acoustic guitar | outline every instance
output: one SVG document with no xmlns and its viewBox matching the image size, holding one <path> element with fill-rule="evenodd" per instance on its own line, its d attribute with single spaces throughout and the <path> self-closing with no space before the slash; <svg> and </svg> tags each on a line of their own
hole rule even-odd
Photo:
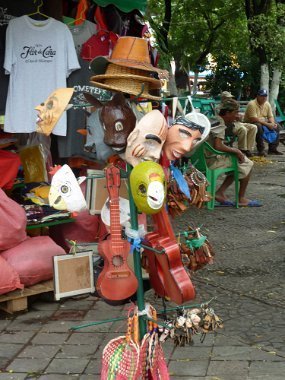
<svg viewBox="0 0 285 380">
<path fill-rule="evenodd" d="M 148 248 L 144 248 L 144 253 L 147 257 L 149 275 L 151 285 L 157 294 L 163 297 L 167 297 L 174 302 L 179 305 L 195 298 L 195 290 L 190 278 L 183 265 L 181 258 L 180 249 L 175 237 L 175 235 L 171 225 L 167 212 L 164 207 L 160 212 L 152 216 L 156 226 L 156 231 L 148 234 L 145 237 L 144 245 L 161 252 L 161 253 L 155 252 Z"/>
<path fill-rule="evenodd" d="M 106 170 L 106 182 L 109 195 L 110 213 L 110 235 L 109 239 L 99 242 L 98 247 L 99 254 L 104 258 L 104 264 L 103 269 L 99 276 L 96 284 L 96 288 L 98 292 L 102 297 L 112 301 L 117 301 L 127 299 L 135 293 L 138 287 L 138 282 L 136 276 L 128 265 L 127 258 L 131 248 L 130 243 L 126 240 L 122 239 L 122 231 L 120 223 L 119 193 L 120 183 L 120 169 L 111 164 Z"/>
</svg>

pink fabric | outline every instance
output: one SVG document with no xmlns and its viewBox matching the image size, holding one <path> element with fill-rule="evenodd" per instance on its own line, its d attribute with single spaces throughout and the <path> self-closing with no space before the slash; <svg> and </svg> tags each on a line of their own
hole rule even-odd
<svg viewBox="0 0 285 380">
<path fill-rule="evenodd" d="M 0 295 L 4 294 L 17 289 L 22 289 L 24 286 L 21 284 L 19 275 L 18 274 L 8 262 L 0 255 Z"/>
<path fill-rule="evenodd" d="M 40 236 L 27 239 L 15 247 L 2 252 L 2 256 L 16 271 L 19 275 L 22 284 L 29 286 L 53 278 L 53 256 L 65 254 L 65 251 L 59 246 L 48 236 Z"/>
<path fill-rule="evenodd" d="M 0 149 L 0 174 L 1 172 L 0 181 L 0 187 L 6 189 L 10 189 L 12 188 L 19 169 L 20 164 L 21 166 L 21 161 L 19 155 L 15 153 L 9 151 L 3 150 Z"/>
<path fill-rule="evenodd" d="M 0 251 L 8 249 L 13 247 L 17 245 L 21 242 L 25 240 L 27 236 L 26 231 L 26 222 L 27 224 L 26 214 L 23 208 L 19 204 L 8 197 L 2 189 L 0 189 Z"/>
<path fill-rule="evenodd" d="M 55 242 L 66 250 L 66 252 L 69 252 L 70 246 L 66 240 L 74 240 L 78 243 L 88 243 L 97 242 L 103 239 L 107 235 L 107 231 L 105 225 L 102 221 L 100 215 L 90 215 L 88 210 L 79 213 L 75 218 L 75 222 L 59 225 L 53 226 L 49 228 L 49 235 Z"/>
</svg>

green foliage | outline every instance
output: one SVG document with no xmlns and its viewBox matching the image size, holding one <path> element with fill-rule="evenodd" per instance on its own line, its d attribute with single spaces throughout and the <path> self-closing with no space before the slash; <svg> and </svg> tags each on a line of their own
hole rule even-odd
<svg viewBox="0 0 285 380">
<path fill-rule="evenodd" d="M 274 62 L 274 67 L 282 68 L 285 62 L 284 51 L 285 29 L 283 20 L 285 19 L 285 4 L 280 4 L 280 3 L 275 6 L 272 5 L 268 13 L 264 14 L 265 13 L 256 15 L 249 19 L 250 37 L 250 42 L 253 48 L 256 49 L 262 48 L 264 50 L 268 63 Z"/>
<path fill-rule="evenodd" d="M 207 78 L 206 88 L 214 98 L 218 97 L 222 91 L 230 91 L 237 99 L 244 99 L 251 97 L 250 92 L 254 92 L 258 85 L 254 83 L 258 75 L 256 75 L 258 68 L 255 62 L 250 62 L 246 60 L 236 61 L 234 57 L 221 52 L 220 54 L 214 57 L 214 64 L 211 65 L 212 74 L 208 75 Z M 252 70 L 253 65 L 256 70 Z M 254 75 L 251 74 L 254 71 Z"/>
<path fill-rule="evenodd" d="M 174 58 L 177 67 L 187 72 L 192 71 L 202 71 L 211 64 L 212 58 L 218 64 L 212 68 L 214 74 L 209 80 L 208 86 L 215 95 L 221 90 L 228 89 L 234 92 L 237 96 L 242 93 L 241 89 L 249 86 L 253 93 L 258 88 L 260 79 L 260 64 L 265 60 L 274 68 L 283 68 L 285 61 L 285 56 L 283 52 L 283 47 L 285 39 L 285 6 L 284 1 L 270 0 L 263 1 L 253 0 L 198 0 L 148 0 L 147 18 L 155 32 L 157 42 L 161 55 L 160 66 L 168 69 L 170 60 Z M 165 23 L 165 11 L 171 5 L 171 17 L 170 24 Z M 167 32 L 167 39 L 164 38 Z"/>
</svg>

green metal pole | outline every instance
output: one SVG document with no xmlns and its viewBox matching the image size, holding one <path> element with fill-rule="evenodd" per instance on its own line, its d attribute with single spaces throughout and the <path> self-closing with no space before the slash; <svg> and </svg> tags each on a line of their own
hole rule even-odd
<svg viewBox="0 0 285 380">
<path fill-rule="evenodd" d="M 138 281 L 137 298 L 137 305 L 139 311 L 143 311 L 145 308 L 144 295 L 143 282 L 141 264 L 141 260 L 140 253 L 138 249 L 134 248 L 133 253 L 134 270 Z M 134 203 L 130 188 L 130 181 L 128 188 L 129 196 L 130 209 L 131 223 L 131 228 L 134 230 L 138 230 L 138 222 L 137 209 Z M 146 331 L 146 320 L 139 315 L 139 322 L 140 340 L 145 335 Z M 129 175 L 132 169 L 131 165 L 127 164 L 127 171 Z"/>
</svg>

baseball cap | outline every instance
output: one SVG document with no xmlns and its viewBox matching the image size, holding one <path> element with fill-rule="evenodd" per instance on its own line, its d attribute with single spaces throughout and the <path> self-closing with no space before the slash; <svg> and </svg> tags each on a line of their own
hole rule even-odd
<svg viewBox="0 0 285 380">
<path fill-rule="evenodd" d="M 229 99 L 225 99 L 220 105 L 220 110 L 234 111 L 239 109 L 239 103 L 235 100 L 231 98 L 227 98 Z"/>
<path fill-rule="evenodd" d="M 228 91 L 223 91 L 221 94 L 221 98 L 234 98 L 234 96 Z"/>
<path fill-rule="evenodd" d="M 259 91 L 258 89 L 257 95 L 260 96 L 268 96 L 267 90 L 265 89 L 260 89 Z"/>
</svg>

